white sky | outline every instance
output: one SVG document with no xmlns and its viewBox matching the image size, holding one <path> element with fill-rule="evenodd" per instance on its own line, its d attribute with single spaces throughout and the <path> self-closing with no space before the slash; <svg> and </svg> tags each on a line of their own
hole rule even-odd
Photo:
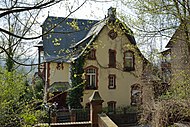
<svg viewBox="0 0 190 127">
<path fill-rule="evenodd" d="M 107 13 L 108 8 L 112 7 L 116 7 L 117 8 L 117 12 L 121 12 L 120 13 L 125 10 L 122 9 L 122 5 L 120 1 L 121 0 L 95 0 L 93 1 L 89 0 L 85 3 L 85 4 L 72 15 L 71 14 L 70 18 L 89 19 L 100 20 L 104 18 Z M 43 22 L 48 15 L 48 12 L 50 16 L 66 17 L 69 13 L 68 8 L 69 6 L 71 8 L 73 5 L 73 10 L 83 3 L 85 1 L 83 0 L 65 0 L 68 2 L 62 2 L 62 3 L 47 9 L 43 10 L 44 13 L 43 14 L 41 20 L 40 18 L 40 22 Z M 126 6 L 125 9 L 127 8 Z M 131 11 L 126 11 L 129 12 Z M 98 1 L 100 2 L 96 2 Z M 121 8 L 118 8 L 119 7 Z"/>
<path fill-rule="evenodd" d="M 87 0 L 87 2 L 79 9 L 70 16 L 68 17 L 70 18 L 87 19 L 100 20 L 104 18 L 107 14 L 107 12 L 110 7 L 114 7 L 116 8 L 116 12 L 122 15 L 127 17 L 126 19 L 125 22 L 133 31 L 134 33 L 134 30 L 129 26 L 128 21 L 132 20 L 130 19 L 131 17 L 135 18 L 136 17 L 134 13 L 126 6 L 121 3 L 121 0 L 91 0 Z M 43 12 L 41 18 L 39 18 L 39 22 L 42 24 L 45 19 L 46 19 L 48 15 L 50 16 L 65 17 L 69 14 L 68 7 L 73 9 L 74 10 L 86 0 L 66 0 L 65 1 L 57 5 L 43 10 Z M 147 46 L 144 47 L 140 47 L 144 49 L 142 50 L 147 50 Z M 138 41 L 137 37 L 134 38 Z M 97 1 L 99 1 L 98 3 Z M 126 16 L 130 16 L 128 17 Z M 158 42 L 157 44 L 159 44 Z M 159 45 L 158 46 L 159 48 Z"/>
</svg>

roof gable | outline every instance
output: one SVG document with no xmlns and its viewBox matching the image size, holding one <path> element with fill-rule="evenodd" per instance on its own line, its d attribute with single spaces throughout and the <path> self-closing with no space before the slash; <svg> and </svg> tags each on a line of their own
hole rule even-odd
<svg viewBox="0 0 190 127">
<path fill-rule="evenodd" d="M 103 28 L 107 25 L 115 25 L 117 24 L 118 26 L 124 33 L 130 42 L 132 44 L 136 45 L 136 42 L 134 37 L 133 34 L 132 30 L 129 28 L 123 23 L 118 20 L 117 21 L 117 22 L 113 24 L 109 24 L 110 22 L 109 23 L 109 18 L 106 18 L 96 23 L 91 29 L 88 33 L 86 37 L 84 39 L 72 46 L 71 47 L 71 48 L 75 48 L 75 51 L 82 50 L 80 49 L 84 50 L 74 58 L 73 59 L 73 60 L 78 58 L 88 47 L 100 33 Z M 89 41 L 85 41 L 88 39 L 90 38 L 90 40 Z"/>
</svg>

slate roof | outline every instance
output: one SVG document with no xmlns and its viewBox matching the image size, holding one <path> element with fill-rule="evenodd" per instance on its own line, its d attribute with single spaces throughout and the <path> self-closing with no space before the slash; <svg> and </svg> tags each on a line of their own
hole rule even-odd
<svg viewBox="0 0 190 127">
<path fill-rule="evenodd" d="M 88 32 L 94 24 L 98 22 L 99 21 L 93 20 L 76 19 L 60 17 L 56 17 L 48 16 L 42 25 L 42 32 L 44 33 L 48 32 L 48 34 L 43 36 L 42 38 L 43 42 L 44 53 L 45 59 L 46 62 L 50 61 L 59 62 L 69 62 L 71 50 L 70 51 L 70 46 L 84 39 Z M 56 25 L 57 25 L 55 28 L 53 27 Z M 53 28 L 52 30 L 50 29 Z"/>
<path fill-rule="evenodd" d="M 71 18 L 66 19 L 62 17 L 51 17 L 49 16 L 44 22 L 42 26 L 43 32 L 44 33 L 48 32 L 46 31 L 52 31 L 43 37 L 43 42 L 45 61 L 47 62 L 51 61 L 56 62 L 68 62 L 68 63 L 78 58 L 93 41 L 100 32 L 105 25 L 108 20 L 108 18 L 106 18 L 100 21 L 94 20 L 75 19 L 71 19 Z M 132 32 L 124 23 L 120 23 L 120 26 L 124 31 L 127 37 L 131 43 L 135 45 L 136 43 Z M 58 26 L 56 27 L 51 30 L 50 29 L 56 25 Z"/>
</svg>

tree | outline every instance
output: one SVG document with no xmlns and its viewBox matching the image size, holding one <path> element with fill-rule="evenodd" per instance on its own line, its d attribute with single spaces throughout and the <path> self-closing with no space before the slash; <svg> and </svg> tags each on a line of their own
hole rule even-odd
<svg viewBox="0 0 190 127">
<path fill-rule="evenodd" d="M 43 118 L 43 112 L 39 110 L 35 110 L 35 105 L 33 105 L 33 102 L 37 101 L 31 96 L 27 96 L 30 92 L 29 90 L 28 92 L 29 86 L 26 85 L 25 75 L 15 71 L 11 72 L 9 72 L 0 68 L 0 74 L 1 72 L 0 79 L 0 97 L 1 95 L 0 102 L 0 125 L 6 127 L 14 126 L 16 127 L 18 126 L 31 125 L 35 124 L 39 119 L 41 115 Z"/>
<path fill-rule="evenodd" d="M 6 50 L 9 55 L 5 54 L 6 56 L 6 63 L 5 61 L 6 68 L 8 71 L 12 71 L 17 68 L 18 68 L 19 65 L 15 66 L 15 64 L 11 58 L 12 58 L 18 61 L 22 61 L 23 63 L 28 60 L 31 60 L 28 58 L 31 58 L 29 52 L 33 42 L 30 42 L 30 45 L 25 42 L 24 41 L 23 39 L 14 37 L 14 36 L 7 34 L 2 33 L 0 36 L 1 40 L 1 46 Z M 35 35 L 37 33 L 34 33 L 32 28 L 35 24 L 36 18 L 37 18 L 40 11 L 36 12 L 30 12 L 30 15 L 26 14 L 20 14 L 18 13 L 6 15 L 2 20 L 3 20 L 4 28 L 6 28 L 11 32 L 15 34 L 17 34 L 21 36 L 24 36 L 28 34 L 33 34 Z M 4 1 L 6 5 L 8 1 Z M 1 53 L 3 53 L 2 51 Z M 23 59 L 25 60 L 22 60 Z"/>
<path fill-rule="evenodd" d="M 125 4 L 129 5 L 129 3 L 131 8 L 134 12 L 136 17 L 132 17 L 136 19 L 132 21 L 132 26 L 137 32 L 138 36 L 142 37 L 141 38 L 141 39 L 145 38 L 144 41 L 148 41 L 149 40 L 154 42 L 152 43 L 156 43 L 159 41 L 163 41 L 162 39 L 158 40 L 158 38 L 162 38 L 164 39 L 172 36 L 173 32 L 177 29 L 179 25 L 183 23 L 185 27 L 188 24 L 185 24 L 189 21 L 190 9 L 190 4 L 188 0 L 151 0 L 153 1 L 145 0 L 138 0 L 134 2 L 135 1 L 123 1 L 123 4 Z M 184 31 L 188 30 L 184 27 Z"/>
<path fill-rule="evenodd" d="M 20 65 L 30 66 L 33 65 L 38 65 L 36 64 L 25 64 L 22 62 L 18 62 L 21 58 L 24 59 L 23 57 L 27 50 L 26 49 L 26 44 L 30 45 L 31 41 L 34 41 L 34 39 L 38 39 L 44 35 L 48 33 L 54 28 L 58 26 L 60 24 L 58 24 L 54 26 L 48 31 L 47 32 L 42 34 L 36 33 L 37 32 L 31 28 L 36 24 L 40 11 L 44 9 L 52 6 L 61 2 L 65 2 L 62 0 L 49 0 L 31 1 L 33 2 L 27 1 L 23 1 L 19 0 L 13 1 L 6 0 L 1 2 L 2 3 L 3 3 L 0 8 L 1 12 L 0 14 L 0 18 L 3 23 L 3 24 L 0 28 L 2 43 L 0 46 L 1 50 L 2 49 L 1 53 L 5 52 L 7 56 L 7 61 L 6 59 L 7 67 L 7 68 L 10 72 L 13 68 L 13 65 L 16 63 Z M 66 18 L 79 9 L 86 1 L 86 0 L 81 4 L 77 8 L 70 10 L 70 12 Z M 7 23 L 3 22 L 6 21 Z M 30 42 L 27 41 L 30 40 Z"/>
<path fill-rule="evenodd" d="M 12 59 L 14 59 L 18 61 L 22 61 L 20 60 L 23 59 L 22 62 L 23 64 L 27 59 L 29 57 L 25 54 L 29 55 L 28 51 L 30 47 L 27 43 L 23 41 L 23 36 L 33 35 L 37 34 L 33 31 L 32 27 L 36 24 L 36 20 L 42 8 L 45 8 L 54 4 L 61 1 L 44 1 L 44 0 L 37 2 L 38 1 L 31 3 L 32 2 L 22 1 L 14 1 L 4 0 L 6 1 L 1 1 L 1 8 L 0 8 L 2 12 L 0 15 L 1 21 L 2 26 L 0 32 L 1 30 L 0 39 L 1 37 L 0 45 L 1 49 L 6 50 L 6 54 L 2 54 L 5 51 L 1 51 L 1 54 L 4 58 L 6 56 L 5 64 L 8 71 L 13 71 L 13 70 L 18 67 L 14 67 L 15 63 Z M 20 36 L 18 37 L 15 36 Z"/>
<path fill-rule="evenodd" d="M 133 20 L 137 23 L 133 28 L 138 32 L 138 34 L 141 38 L 141 40 L 148 41 L 152 44 L 157 45 L 157 47 L 159 42 L 162 48 L 162 44 L 163 38 L 172 38 L 173 43 L 176 44 L 176 42 L 183 53 L 181 57 L 185 58 L 182 60 L 186 61 L 184 65 L 177 66 L 180 61 L 172 62 L 172 72 L 176 72 L 172 74 L 172 79 L 169 85 L 170 86 L 166 93 L 157 98 L 157 100 L 154 100 L 152 106 L 145 110 L 149 110 L 149 117 L 145 121 L 150 123 L 154 126 L 167 126 L 179 121 L 187 120 L 190 115 L 187 105 L 189 105 L 189 97 L 190 95 L 188 91 L 190 82 L 188 78 L 190 75 L 189 71 L 189 67 L 190 63 L 189 64 L 190 42 L 189 36 L 190 30 L 189 24 L 190 18 L 190 4 L 189 0 L 151 0 L 153 1 L 145 0 L 140 0 L 133 2 L 128 2 L 132 5 L 131 7 L 135 10 L 137 20 Z M 178 29 L 178 34 L 174 36 L 171 35 Z M 176 55 L 170 59 L 174 60 L 178 57 L 176 52 Z M 186 45 L 183 47 L 182 49 L 182 45 Z"/>
<path fill-rule="evenodd" d="M 1 43 L 0 44 L 1 53 L 5 52 L 7 56 L 7 70 L 0 69 L 0 92 L 1 90 L 0 97 L 1 95 L 0 102 L 0 126 L 18 126 L 31 125 L 38 121 L 36 114 L 43 115 L 39 110 L 35 110 L 35 106 L 36 98 L 40 98 L 41 92 L 41 87 L 35 86 L 37 87 L 33 89 L 39 89 L 40 93 L 35 93 L 36 97 L 29 91 L 29 85 L 28 87 L 24 78 L 24 74 L 20 74 L 14 70 L 14 65 L 17 64 L 26 66 L 39 65 L 37 64 L 27 64 L 20 62 L 21 55 L 25 54 L 25 44 L 32 44 L 28 41 L 33 41 L 34 39 L 38 39 L 49 32 L 55 27 L 60 24 L 53 26 L 50 30 L 45 33 L 41 34 L 33 34 L 36 32 L 32 30 L 32 26 L 36 23 L 39 12 L 43 9 L 47 8 L 64 1 L 65 0 L 44 0 L 28 1 L 18 0 L 12 1 L 6 0 L 2 0 L 1 3 L 5 3 L 0 5 L 0 12 L 1 10 L 0 17 L 1 21 L 0 32 Z M 86 1 L 86 0 L 76 8 L 70 11 L 68 15 L 65 19 L 80 8 Z M 6 21 L 7 23 L 3 22 Z"/>
</svg>

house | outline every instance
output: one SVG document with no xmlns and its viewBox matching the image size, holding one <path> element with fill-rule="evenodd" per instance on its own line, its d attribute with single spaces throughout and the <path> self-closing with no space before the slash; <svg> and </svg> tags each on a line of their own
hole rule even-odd
<svg viewBox="0 0 190 127">
<path fill-rule="evenodd" d="M 167 81 L 169 83 L 172 85 L 178 85 L 180 86 L 186 82 L 187 83 L 189 77 L 190 71 L 189 73 L 190 68 L 189 63 L 190 65 L 189 50 L 190 52 L 189 32 L 188 34 L 189 28 L 188 24 L 182 23 L 175 32 L 171 38 L 166 46 L 167 50 L 166 50 L 163 52 L 162 53 L 164 57 L 163 62 L 161 65 L 163 70 L 163 76 Z"/>
<path fill-rule="evenodd" d="M 162 82 L 164 83 L 168 83 L 169 85 L 171 78 L 171 49 L 169 48 L 161 52 L 161 68 Z"/>
<path fill-rule="evenodd" d="M 41 74 L 44 79 L 46 83 L 46 90 L 48 91 L 53 90 L 56 84 L 63 84 L 59 86 L 65 87 L 66 84 L 67 88 L 71 82 L 71 74 L 72 62 L 76 60 L 85 53 L 85 59 L 83 68 L 84 70 L 84 75 L 81 75 L 85 82 L 85 86 L 81 103 L 84 106 L 88 106 L 89 98 L 92 94 L 94 90 L 98 90 L 100 94 L 104 101 L 103 107 L 107 107 L 111 111 L 115 111 L 117 107 L 121 107 L 129 105 L 140 105 L 142 102 L 142 76 L 144 68 L 148 62 L 141 53 L 137 46 L 133 33 L 127 26 L 116 17 L 116 9 L 112 7 L 108 9 L 108 15 L 104 19 L 99 21 L 95 20 L 74 19 L 70 18 L 56 17 L 48 16 L 42 25 L 42 30 L 44 35 L 41 41 L 37 47 L 39 48 L 39 56 L 43 56 L 39 58 L 39 63 L 44 63 L 39 66 L 39 74 Z M 63 88 L 59 88 L 58 92 L 63 92 Z M 66 97 L 66 94 L 62 95 Z M 65 101 L 64 99 L 59 101 Z"/>
</svg>

